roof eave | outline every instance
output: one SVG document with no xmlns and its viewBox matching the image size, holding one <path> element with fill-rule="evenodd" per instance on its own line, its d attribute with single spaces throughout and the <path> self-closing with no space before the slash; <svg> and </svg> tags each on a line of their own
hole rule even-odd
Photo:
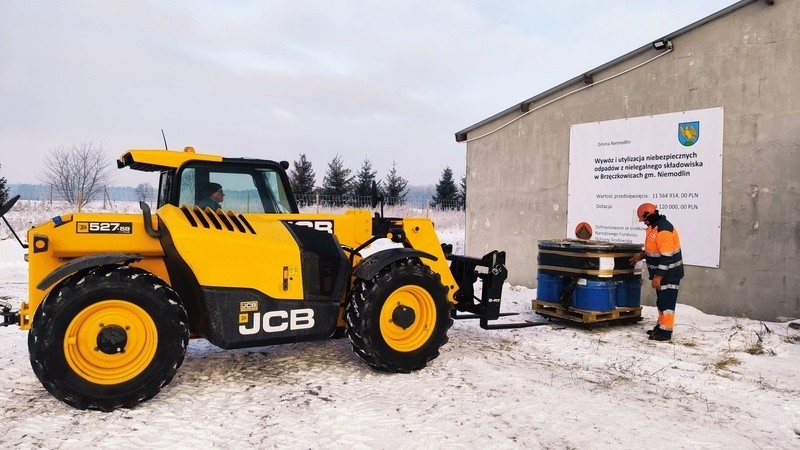
<svg viewBox="0 0 800 450">
<path fill-rule="evenodd" d="M 578 76 L 502 111 L 492 116 L 455 133 L 456 142 L 465 142 L 468 138 L 468 133 L 496 120 L 515 112 L 527 112 L 532 104 L 555 93 L 559 92 L 572 85 L 580 83 L 591 84 L 593 75 L 612 67 L 654 48 L 652 44 L 665 40 L 669 41 L 694 29 L 728 14 L 744 6 L 757 1 L 762 1 L 771 6 L 775 0 L 742 0 L 721 10 L 654 41 Z"/>
</svg>

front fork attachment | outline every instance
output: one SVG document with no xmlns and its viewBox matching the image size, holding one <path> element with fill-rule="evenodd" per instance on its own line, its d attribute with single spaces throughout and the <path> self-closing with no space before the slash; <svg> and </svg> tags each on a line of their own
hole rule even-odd
<svg viewBox="0 0 800 450">
<path fill-rule="evenodd" d="M 451 261 L 450 269 L 459 286 L 459 290 L 454 297 L 458 302 L 451 311 L 453 319 L 480 319 L 480 327 L 484 329 L 509 329 L 542 325 L 546 323 L 532 322 L 490 324 L 489 321 L 496 320 L 502 316 L 516 315 L 516 313 L 501 313 L 500 309 L 503 285 L 508 275 L 505 263 L 506 254 L 502 251 L 495 250 L 479 258 L 451 254 L 452 245 L 444 245 L 443 249 L 447 259 Z M 481 297 L 476 297 L 474 290 L 474 284 L 479 278 L 482 282 Z M 458 311 L 472 313 L 458 315 Z"/>
</svg>

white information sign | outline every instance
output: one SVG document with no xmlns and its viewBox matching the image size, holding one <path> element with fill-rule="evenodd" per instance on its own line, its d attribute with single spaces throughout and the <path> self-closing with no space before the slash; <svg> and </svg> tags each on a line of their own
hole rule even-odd
<svg viewBox="0 0 800 450">
<path fill-rule="evenodd" d="M 641 203 L 648 202 L 657 205 L 658 209 L 678 229 L 685 264 L 719 268 L 722 176 L 723 107 L 574 125 L 570 129 L 570 140 L 567 236 L 623 243 L 643 243 L 646 226 L 638 221 L 636 210 Z"/>
</svg>

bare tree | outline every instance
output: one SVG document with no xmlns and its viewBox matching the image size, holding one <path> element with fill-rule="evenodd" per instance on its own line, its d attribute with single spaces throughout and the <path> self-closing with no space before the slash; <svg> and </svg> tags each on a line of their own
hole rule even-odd
<svg viewBox="0 0 800 450">
<path fill-rule="evenodd" d="M 154 189 L 150 184 L 145 183 L 141 183 L 136 187 L 134 191 L 137 198 L 138 199 L 143 202 L 147 202 L 149 198 L 153 195 Z"/>
<path fill-rule="evenodd" d="M 53 149 L 44 157 L 41 181 L 52 186 L 55 192 L 71 205 L 80 207 L 92 200 L 111 180 L 110 166 L 101 145 L 96 146 L 90 141 L 68 147 L 63 144 Z"/>
</svg>

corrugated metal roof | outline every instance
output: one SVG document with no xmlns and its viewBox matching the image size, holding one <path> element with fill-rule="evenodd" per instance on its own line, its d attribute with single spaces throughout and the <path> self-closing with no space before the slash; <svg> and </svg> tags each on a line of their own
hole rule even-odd
<svg viewBox="0 0 800 450">
<path fill-rule="evenodd" d="M 480 127 L 514 112 L 526 113 L 530 105 L 553 94 L 561 91 L 570 86 L 577 84 L 591 84 L 592 75 L 614 66 L 654 48 L 653 43 L 661 41 L 669 41 L 690 31 L 726 15 L 756 1 L 763 1 L 768 4 L 773 4 L 775 0 L 742 0 L 719 11 L 641 47 L 554 87 L 535 96 L 523 101 L 492 116 L 455 133 L 456 142 L 466 141 L 468 133 Z"/>
</svg>

